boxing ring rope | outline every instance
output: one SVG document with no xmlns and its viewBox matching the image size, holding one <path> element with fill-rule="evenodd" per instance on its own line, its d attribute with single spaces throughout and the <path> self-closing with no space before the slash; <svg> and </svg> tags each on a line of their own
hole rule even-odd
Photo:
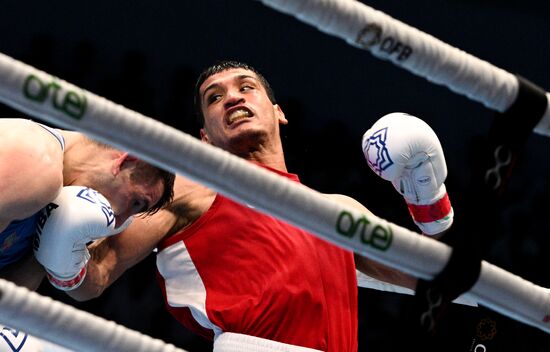
<svg viewBox="0 0 550 352">
<path fill-rule="evenodd" d="M 77 351 L 148 352 L 187 352 L 172 345 L 124 327 L 115 323 L 93 315 L 23 288 L 0 278 L 0 320 L 12 328 L 16 328 Z"/>
<path fill-rule="evenodd" d="M 300 20 L 315 27 L 321 31 L 343 39 L 352 46 L 367 50 L 376 57 L 390 62 L 434 83 L 446 86 L 453 91 L 483 104 L 490 109 L 503 112 L 510 108 L 517 98 L 519 82 L 516 76 L 487 62 L 449 45 L 434 37 L 395 19 L 358 1 L 352 0 L 259 0 L 264 4 L 283 13 L 294 16 Z M 547 103 L 545 110 L 533 131 L 538 134 L 550 137 L 550 104 Z M 546 100 L 550 102 L 550 94 L 546 92 Z"/>
<path fill-rule="evenodd" d="M 250 204 L 262 211 L 289 222 L 338 245 L 423 279 L 430 279 L 442 271 L 450 257 L 452 249 L 445 244 L 418 234 L 370 214 L 361 212 L 346 205 L 340 204 L 307 187 L 275 174 L 166 125 L 116 104 L 0 53 L 0 101 L 33 116 L 63 127 L 82 131 L 99 140 L 126 150 L 153 164 L 184 175 L 240 202 Z M 536 285 L 483 260 L 479 278 L 467 294 L 479 303 L 502 314 L 550 333 L 550 290 Z M 0 312 L 4 305 L 9 305 L 4 294 L 0 300 Z M 41 331 L 28 331 L 43 336 Z M 0 313 L 0 320 L 5 319 Z"/>
</svg>

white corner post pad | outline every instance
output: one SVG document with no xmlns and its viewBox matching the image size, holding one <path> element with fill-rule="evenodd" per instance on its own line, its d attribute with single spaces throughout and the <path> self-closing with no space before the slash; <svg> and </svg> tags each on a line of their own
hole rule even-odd
<svg viewBox="0 0 550 352">
<path fill-rule="evenodd" d="M 217 337 L 214 341 L 214 345 L 213 352 L 322 352 L 319 350 L 293 345 L 287 344 L 270 340 L 253 336 L 235 333 L 225 332 Z"/>
</svg>

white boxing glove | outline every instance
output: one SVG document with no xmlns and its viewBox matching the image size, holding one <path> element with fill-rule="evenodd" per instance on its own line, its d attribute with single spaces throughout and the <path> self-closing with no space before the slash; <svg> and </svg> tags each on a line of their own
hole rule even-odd
<svg viewBox="0 0 550 352">
<path fill-rule="evenodd" d="M 397 191 L 405 198 L 411 215 L 414 221 L 423 233 L 430 235 L 438 234 L 446 230 L 453 224 L 453 210 L 444 184 L 447 174 L 447 170 L 443 151 L 437 136 L 428 124 L 414 116 L 404 113 L 391 113 L 380 118 L 364 135 L 362 141 L 362 146 L 365 157 L 370 168 L 383 179 L 391 181 Z"/>
<path fill-rule="evenodd" d="M 71 290 L 77 288 L 82 282 L 86 274 L 86 265 L 90 256 L 86 244 L 91 241 L 121 232 L 121 228 L 115 229 L 115 216 L 110 204 L 104 196 L 92 189 L 81 186 L 68 186 L 63 188 L 59 195 L 47 206 L 41 210 L 33 246 L 36 258 L 46 269 L 48 279 L 52 285 L 61 290 Z"/>
</svg>

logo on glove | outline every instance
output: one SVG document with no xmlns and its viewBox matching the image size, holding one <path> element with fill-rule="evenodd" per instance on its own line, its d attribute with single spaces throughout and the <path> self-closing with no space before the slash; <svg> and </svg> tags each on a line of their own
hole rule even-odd
<svg viewBox="0 0 550 352">
<path fill-rule="evenodd" d="M 364 146 L 364 153 L 367 157 L 368 164 L 373 171 L 380 175 L 385 170 L 389 167 L 394 164 L 394 163 L 390 157 L 388 150 L 386 146 L 387 131 L 388 127 L 386 127 L 377 131 L 365 141 Z"/>
<path fill-rule="evenodd" d="M 96 191 L 92 189 L 88 188 L 83 188 L 77 195 L 77 197 L 81 198 L 94 204 L 96 204 L 101 207 L 101 209 L 105 216 L 107 221 L 107 226 L 109 226 L 115 219 L 114 213 L 110 205 L 106 200 L 102 200 L 103 196 Z"/>
</svg>

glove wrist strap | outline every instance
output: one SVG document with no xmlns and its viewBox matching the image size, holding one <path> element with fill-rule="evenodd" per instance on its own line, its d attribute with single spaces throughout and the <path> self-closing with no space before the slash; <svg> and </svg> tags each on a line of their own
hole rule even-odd
<svg viewBox="0 0 550 352">
<path fill-rule="evenodd" d="M 451 211 L 451 204 L 447 193 L 445 193 L 443 197 L 434 203 L 427 205 L 420 205 L 409 203 L 407 203 L 408 208 L 411 215 L 413 219 L 417 222 L 424 223 L 428 223 L 440 220 L 448 216 Z"/>
<path fill-rule="evenodd" d="M 60 290 L 67 291 L 73 290 L 79 287 L 82 283 L 86 275 L 87 271 L 86 266 L 84 266 L 77 275 L 69 279 L 64 279 L 56 277 L 48 272 L 46 274 L 49 281 L 53 286 Z"/>
</svg>

